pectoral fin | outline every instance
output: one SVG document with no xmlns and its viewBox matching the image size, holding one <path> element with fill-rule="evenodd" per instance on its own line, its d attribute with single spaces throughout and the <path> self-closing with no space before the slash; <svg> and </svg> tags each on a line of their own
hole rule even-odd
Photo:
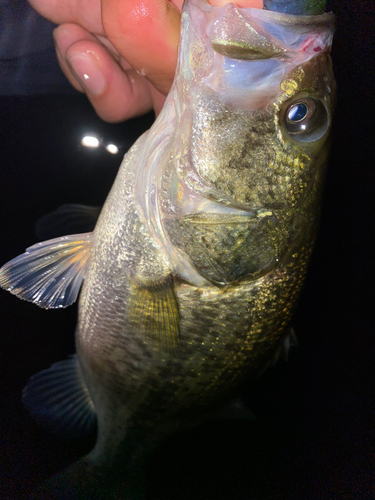
<svg viewBox="0 0 375 500">
<path fill-rule="evenodd" d="M 28 248 L 25 253 L 11 260 L 0 269 L 0 286 L 20 298 L 34 303 L 43 308 L 60 308 L 69 306 L 76 300 L 82 283 L 92 246 L 92 233 L 83 233 L 54 239 L 39 243 Z"/>
<path fill-rule="evenodd" d="M 180 329 L 178 302 L 174 290 L 173 279 L 169 275 L 165 280 L 151 285 L 145 285 L 134 278 L 131 285 L 131 297 L 129 307 L 129 318 L 135 330 L 144 341 L 156 348 L 161 349 L 173 350 L 178 345 Z"/>
<path fill-rule="evenodd" d="M 82 375 L 77 356 L 73 355 L 69 359 L 55 363 L 51 367 L 40 372 L 30 378 L 23 392 L 23 404 L 37 420 L 54 432 L 64 436 L 72 437 L 88 435 L 95 430 L 96 422 L 96 415 L 92 401 Z"/>
</svg>

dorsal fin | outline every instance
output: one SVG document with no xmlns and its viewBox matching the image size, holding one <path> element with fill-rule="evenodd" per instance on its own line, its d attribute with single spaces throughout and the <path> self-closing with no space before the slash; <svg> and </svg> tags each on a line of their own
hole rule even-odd
<svg viewBox="0 0 375 500">
<path fill-rule="evenodd" d="M 36 235 L 38 239 L 42 240 L 54 238 L 62 234 L 73 234 L 91 232 L 94 230 L 97 221 L 102 207 L 100 206 L 91 206 L 79 204 L 65 204 L 60 206 L 55 210 L 45 215 L 38 220 L 36 224 Z"/>
</svg>

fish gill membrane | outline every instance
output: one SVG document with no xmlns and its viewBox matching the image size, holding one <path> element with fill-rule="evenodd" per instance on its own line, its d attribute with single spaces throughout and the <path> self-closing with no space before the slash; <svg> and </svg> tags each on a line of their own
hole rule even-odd
<svg viewBox="0 0 375 500">
<path fill-rule="evenodd" d="M 183 6 L 178 67 L 173 85 L 158 119 L 127 153 L 93 232 L 66 236 L 36 244 L 1 268 L 0 276 L 1 287 L 44 308 L 64 308 L 76 300 L 82 284 L 76 339 L 77 354 L 31 377 L 23 395 L 25 405 L 38 420 L 69 436 L 88 433 L 98 425 L 97 442 L 92 452 L 54 477 L 38 491 L 36 498 L 144 498 L 143 463 L 162 437 L 190 427 L 235 397 L 245 378 L 263 371 L 286 345 L 293 311 L 303 282 L 315 238 L 331 125 L 335 85 L 329 56 L 333 33 L 333 15 L 323 13 L 320 1 L 311 9 L 284 10 L 286 2 L 265 2 L 267 10 L 237 8 L 232 3 L 218 9 L 200 0 L 189 0 Z"/>
</svg>

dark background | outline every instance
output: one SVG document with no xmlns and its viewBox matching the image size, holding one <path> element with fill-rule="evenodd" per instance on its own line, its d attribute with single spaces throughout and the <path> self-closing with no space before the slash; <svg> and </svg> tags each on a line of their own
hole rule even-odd
<svg viewBox="0 0 375 500">
<path fill-rule="evenodd" d="M 149 465 L 148 499 L 303 499 L 375 499 L 375 493 L 375 367 L 374 261 L 375 221 L 375 96 L 375 5 L 371 1 L 337 0 L 329 4 L 338 17 L 333 55 L 338 92 L 330 165 L 327 178 L 319 238 L 294 323 L 299 342 L 287 362 L 282 361 L 262 377 L 244 387 L 243 396 L 256 418 L 255 422 L 216 422 L 171 438 L 155 454 Z M 117 125 L 107 125 L 97 118 L 84 96 L 72 91 L 59 73 L 51 49 L 25 58 L 40 76 L 47 64 L 55 78 L 49 94 L 45 84 L 39 95 L 26 71 L 16 78 L 20 91 L 12 92 L 15 86 L 5 84 L 4 69 L 0 97 L 0 264 L 10 260 L 36 241 L 35 226 L 37 219 L 64 203 L 102 204 L 109 190 L 124 152 L 141 132 L 151 125 L 152 116 Z M 33 421 L 22 407 L 21 391 L 30 376 L 73 352 L 76 305 L 64 310 L 45 311 L 1 291 L 0 299 L 0 499 L 24 499 L 36 485 L 90 450 L 94 439 L 64 441 L 50 435 Z M 102 146 L 99 150 L 88 150 L 78 145 L 84 132 L 95 132 L 104 140 L 121 146 L 120 155 L 109 155 Z M 1 68 L 10 68 L 4 55 Z M 5 78 L 13 77 L 10 69 Z"/>
</svg>

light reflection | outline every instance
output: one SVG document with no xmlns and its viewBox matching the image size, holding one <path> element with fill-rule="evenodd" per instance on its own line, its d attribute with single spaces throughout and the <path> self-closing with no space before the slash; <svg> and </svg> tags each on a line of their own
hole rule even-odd
<svg viewBox="0 0 375 500">
<path fill-rule="evenodd" d="M 95 148 L 99 147 L 100 143 L 99 139 L 96 137 L 87 135 L 83 137 L 81 141 L 81 145 L 86 147 Z"/>
<path fill-rule="evenodd" d="M 105 147 L 106 151 L 109 153 L 114 155 L 119 153 L 120 148 L 113 143 L 108 143 L 106 146 L 103 138 L 98 138 L 97 136 L 93 135 L 84 135 L 81 140 L 81 145 L 88 148 L 99 148 L 100 146 Z"/>
<path fill-rule="evenodd" d="M 111 143 L 106 146 L 106 150 L 110 153 L 113 154 L 117 154 L 119 152 L 119 148 L 114 144 Z"/>
</svg>

